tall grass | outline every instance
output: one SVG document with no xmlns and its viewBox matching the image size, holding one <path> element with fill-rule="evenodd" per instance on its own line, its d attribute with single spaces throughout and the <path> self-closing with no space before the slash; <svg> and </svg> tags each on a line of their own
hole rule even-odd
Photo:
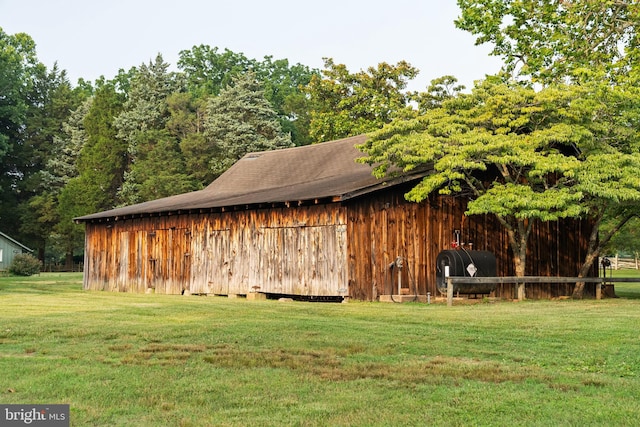
<svg viewBox="0 0 640 427">
<path fill-rule="evenodd" d="M 80 274 L 53 273 L 29 278 L 0 278 L 0 401 L 4 403 L 69 403 L 74 426 L 290 426 L 515 425 L 546 426 L 637 425 L 640 412 L 640 298 L 640 285 L 627 284 L 630 297 L 602 300 L 501 302 L 470 305 L 361 303 L 335 304 L 244 300 L 212 297 L 119 294 L 81 291 Z"/>
</svg>

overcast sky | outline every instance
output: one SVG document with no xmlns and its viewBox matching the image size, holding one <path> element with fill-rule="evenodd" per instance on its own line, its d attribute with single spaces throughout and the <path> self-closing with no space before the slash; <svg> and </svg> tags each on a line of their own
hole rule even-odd
<svg viewBox="0 0 640 427">
<path fill-rule="evenodd" d="M 320 0 L 312 2 L 301 0 L 72 0 L 0 0 L 0 26 L 7 34 L 28 33 L 36 42 L 38 58 L 50 68 L 56 60 L 59 67 L 66 70 L 73 84 L 79 77 L 92 81 L 102 75 L 109 79 L 115 76 L 120 68 L 127 69 L 150 61 L 159 53 L 175 68 L 179 52 L 201 44 L 230 50 L 260 60 L 266 55 L 319 69 L 323 68 L 323 57 L 333 58 L 335 63 L 345 64 L 352 73 L 385 62 L 393 64 L 404 59 L 421 71 L 411 85 L 411 89 L 424 90 L 432 79 L 448 73 L 470 88 L 474 81 L 499 70 L 500 60 L 488 56 L 489 46 L 475 46 L 473 36 L 455 28 L 453 21 L 460 14 L 455 0 Z"/>
</svg>

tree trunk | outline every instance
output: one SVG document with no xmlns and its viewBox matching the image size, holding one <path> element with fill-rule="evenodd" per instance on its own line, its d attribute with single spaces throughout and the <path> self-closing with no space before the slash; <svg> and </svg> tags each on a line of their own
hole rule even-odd
<svg viewBox="0 0 640 427">
<path fill-rule="evenodd" d="M 73 259 L 73 252 L 67 252 L 65 258 L 65 271 L 73 271 L 74 264 Z"/>
<path fill-rule="evenodd" d="M 518 253 L 515 253 L 515 257 L 514 261 L 515 265 L 515 273 L 517 277 L 524 277 L 526 270 L 526 243 L 525 241 L 524 246 L 517 247 Z M 518 283 L 516 286 L 516 297 L 520 302 L 526 298 L 525 291 L 525 283 Z"/>
<path fill-rule="evenodd" d="M 514 268 L 516 277 L 524 277 L 526 273 L 526 261 L 528 236 L 530 231 L 530 225 L 519 223 L 517 227 L 518 232 L 517 233 L 512 229 L 508 229 L 508 234 L 511 248 L 514 255 Z M 526 296 L 525 293 L 525 283 L 518 283 L 516 286 L 516 298 L 520 301 L 524 300 Z"/>
</svg>

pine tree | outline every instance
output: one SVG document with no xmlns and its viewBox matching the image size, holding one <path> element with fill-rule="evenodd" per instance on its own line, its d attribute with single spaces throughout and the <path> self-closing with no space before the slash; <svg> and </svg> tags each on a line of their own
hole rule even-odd
<svg viewBox="0 0 640 427">
<path fill-rule="evenodd" d="M 72 261 L 74 250 L 82 248 L 84 232 L 82 226 L 73 223 L 73 218 L 114 207 L 117 191 L 121 187 L 126 161 L 126 144 L 116 137 L 116 130 L 113 125 L 114 118 L 119 114 L 122 108 L 122 94 L 117 93 L 112 83 L 106 83 L 99 87 L 83 120 L 85 135 L 75 135 L 81 139 L 85 139 L 77 161 L 78 175 L 69 178 L 58 197 L 58 212 L 60 220 L 56 227 L 58 242 L 66 254 L 68 264 Z"/>
<path fill-rule="evenodd" d="M 275 112 L 265 98 L 262 89 L 252 73 L 248 73 L 235 79 L 232 85 L 222 90 L 219 96 L 213 98 L 209 101 L 205 135 L 206 150 L 201 147 L 190 147 L 189 154 L 193 157 L 199 157 L 201 164 L 207 164 L 211 178 L 215 178 L 248 152 L 271 150 L 293 146 L 290 136 L 283 133 Z M 208 157 L 206 161 L 202 156 Z"/>
<path fill-rule="evenodd" d="M 184 162 L 177 143 L 166 130 L 171 118 L 168 102 L 172 95 L 182 90 L 181 78 L 178 74 L 168 72 L 168 64 L 163 61 L 162 56 L 158 55 L 155 60 L 147 65 L 143 64 L 132 79 L 127 101 L 121 114 L 115 119 L 115 125 L 118 130 L 117 136 L 123 139 L 127 144 L 128 168 L 124 175 L 124 182 L 118 194 L 119 200 L 125 204 L 131 204 L 171 195 L 195 188 L 184 172 Z M 172 171 L 177 174 L 173 185 L 168 185 L 171 179 L 164 179 L 165 185 L 158 186 L 156 182 L 160 176 L 165 176 Z M 164 150 L 163 156 L 159 164 L 153 161 L 159 159 L 157 150 Z"/>
</svg>

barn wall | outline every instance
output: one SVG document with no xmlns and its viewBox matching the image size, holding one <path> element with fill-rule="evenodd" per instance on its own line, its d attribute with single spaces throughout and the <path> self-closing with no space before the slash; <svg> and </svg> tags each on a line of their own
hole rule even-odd
<svg viewBox="0 0 640 427">
<path fill-rule="evenodd" d="M 0 235 L 0 270 L 6 270 L 10 267 L 13 262 L 13 260 L 17 254 L 30 253 L 22 247 L 7 239 Z"/>
<path fill-rule="evenodd" d="M 256 292 L 297 295 L 334 296 L 346 293 L 354 299 L 375 300 L 381 295 L 397 294 L 399 284 L 405 293 L 437 296 L 435 263 L 439 252 L 451 248 L 454 230 L 460 230 L 461 242 L 473 243 L 473 249 L 491 251 L 496 255 L 498 276 L 514 276 L 513 261 L 506 233 L 495 219 L 489 216 L 465 217 L 465 204 L 459 198 L 435 196 L 420 204 L 407 202 L 403 196 L 410 187 L 377 192 L 347 202 L 295 207 L 149 217 L 87 224 L 84 289 L 135 292 L 214 294 L 224 295 Z M 527 262 L 527 275 L 556 276 L 575 276 L 586 251 L 586 238 L 590 230 L 587 222 L 569 220 L 542 224 L 533 229 Z M 527 298 L 546 298 L 572 294 L 573 285 L 541 285 L 527 285 Z M 514 285 L 500 285 L 494 295 L 505 298 L 515 298 Z M 400 275 L 388 266 L 399 257 L 405 262 Z M 586 294 L 595 294 L 593 286 L 587 285 Z"/>
<path fill-rule="evenodd" d="M 337 204 L 325 205 L 150 217 L 114 221 L 107 223 L 88 223 L 86 227 L 85 266 L 84 289 L 130 292 L 145 292 L 152 290 L 159 293 L 178 294 L 185 292 L 201 294 L 245 294 L 253 292 L 300 295 L 336 296 L 346 289 L 346 218 L 344 208 Z"/>
<path fill-rule="evenodd" d="M 357 199 L 347 204 L 348 228 L 348 263 L 350 295 L 355 299 L 374 300 L 381 295 L 398 294 L 398 283 L 403 289 L 403 293 L 425 295 L 429 292 L 434 296 L 439 295 L 436 284 L 436 258 L 441 251 L 451 249 L 451 243 L 454 239 L 454 230 L 460 230 L 460 241 L 466 243 L 473 243 L 473 250 L 489 250 L 496 255 L 498 276 L 514 276 L 513 257 L 509 247 L 507 233 L 493 216 L 464 216 L 466 206 L 461 199 L 434 195 L 424 202 L 418 204 L 405 201 L 403 195 L 410 187 L 400 191 L 385 191 Z M 533 227 L 527 261 L 527 275 L 554 276 L 575 276 L 586 252 L 586 241 L 590 229 L 586 221 L 566 220 L 546 223 Z M 526 298 L 550 298 L 571 294 L 574 285 L 527 285 Z M 499 297 L 512 298 L 516 297 L 514 285 L 500 285 L 494 294 Z M 397 270 L 389 267 L 400 256 L 405 262 L 399 279 Z M 586 293 L 595 293 L 592 285 L 587 284 Z"/>
</svg>

